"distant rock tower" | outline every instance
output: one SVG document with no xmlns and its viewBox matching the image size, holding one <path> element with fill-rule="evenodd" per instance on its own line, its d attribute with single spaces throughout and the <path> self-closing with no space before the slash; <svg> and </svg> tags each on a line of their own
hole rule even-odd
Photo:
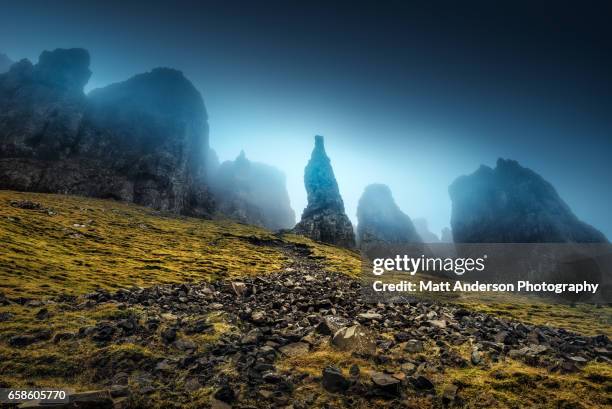
<svg viewBox="0 0 612 409">
<path fill-rule="evenodd" d="M 523 167 L 515 160 L 506 160 L 499 158 L 495 169 L 483 165 L 473 174 L 457 178 L 449 187 L 449 192 L 452 202 L 451 226 L 455 243 L 558 243 L 562 242 L 585 243 L 608 243 L 607 239 L 600 231 L 578 219 L 567 204 L 562 200 L 553 186 L 534 171 Z"/>
<path fill-rule="evenodd" d="M 344 206 L 329 158 L 325 151 L 323 136 L 316 135 L 315 144 L 310 160 L 305 169 L 304 180 L 307 193 L 308 204 L 302 215 L 301 221 L 296 226 L 294 230 L 297 234 L 302 234 L 315 240 L 349 248 L 355 248 L 355 239 L 353 227 L 345 212 Z"/>
<path fill-rule="evenodd" d="M 395 202 L 390 189 L 387 185 L 381 184 L 371 184 L 366 187 L 360 199 L 357 210 L 358 224 L 357 230 L 361 249 L 366 251 L 372 246 L 384 244 L 396 244 L 419 243 L 423 241 L 417 232 L 409 216 L 402 212 Z"/>
</svg>

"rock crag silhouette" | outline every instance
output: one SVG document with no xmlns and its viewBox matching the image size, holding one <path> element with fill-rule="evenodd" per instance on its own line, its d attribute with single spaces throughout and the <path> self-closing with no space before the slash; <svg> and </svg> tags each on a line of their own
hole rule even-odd
<svg viewBox="0 0 612 409">
<path fill-rule="evenodd" d="M 170 212 L 199 216 L 210 215 L 213 205 L 206 183 L 205 160 L 208 149 L 208 134 L 207 115 L 201 95 L 179 70 L 159 68 L 92 92 L 87 97 L 82 90 L 91 76 L 89 53 L 83 49 L 58 49 L 43 52 L 35 65 L 25 59 L 13 65 L 7 73 L 0 75 L 0 188 L 19 190 L 70 194 L 123 200 Z"/>
<path fill-rule="evenodd" d="M 561 199 L 553 186 L 534 171 L 523 167 L 517 161 L 498 159 L 496 169 L 482 165 L 474 174 L 459 177 L 448 187 L 452 203 L 451 227 L 455 243 L 542 243 L 573 242 L 578 243 L 607 242 L 606 237 L 595 228 L 579 220 L 565 202 Z"/>
<path fill-rule="evenodd" d="M 325 150 L 323 136 L 317 135 L 315 139 L 315 145 L 310 159 L 305 169 L 304 180 L 307 193 L 308 204 L 302 215 L 301 220 L 295 227 L 294 231 L 318 241 L 350 248 L 355 247 L 355 237 L 353 227 L 345 212 L 344 206 L 329 158 Z"/>
<path fill-rule="evenodd" d="M 216 172 L 210 177 L 211 188 L 214 195 L 218 210 L 226 216 L 239 221 L 264 227 L 272 230 L 289 229 L 295 225 L 295 213 L 291 207 L 284 173 L 274 167 L 261 163 L 249 161 L 243 150 L 234 161 L 227 161 L 221 164 Z"/>
<path fill-rule="evenodd" d="M 361 250 L 366 250 L 371 246 L 377 244 L 394 244 L 421 243 L 422 239 L 417 232 L 410 218 L 404 213 L 400 209 L 395 202 L 390 189 L 387 185 L 381 184 L 371 184 L 366 187 L 359 201 L 357 212 L 358 222 L 357 231 Z"/>
</svg>

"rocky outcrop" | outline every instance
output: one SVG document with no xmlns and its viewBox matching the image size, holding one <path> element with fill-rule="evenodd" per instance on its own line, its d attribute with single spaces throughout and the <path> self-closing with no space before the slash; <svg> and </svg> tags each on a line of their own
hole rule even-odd
<svg viewBox="0 0 612 409">
<path fill-rule="evenodd" d="M 13 63 L 6 54 L 0 53 L 0 74 L 7 72 Z"/>
<path fill-rule="evenodd" d="M 423 218 L 416 218 L 412 220 L 417 233 L 421 238 L 424 243 L 437 243 L 441 241 L 436 234 L 430 231 L 427 219 Z"/>
<path fill-rule="evenodd" d="M 350 248 L 355 247 L 355 238 L 352 225 L 345 213 L 344 206 L 329 158 L 325 151 L 323 136 L 316 135 L 315 140 L 315 145 L 310 159 L 305 169 L 304 181 L 307 193 L 308 204 L 302 215 L 301 221 L 296 225 L 294 232 L 305 235 L 315 240 Z"/>
<path fill-rule="evenodd" d="M 208 149 L 207 115 L 201 95 L 179 71 L 160 68 L 93 92 L 88 97 L 82 92 L 90 76 L 88 51 L 81 49 L 59 49 L 42 53 L 36 66 L 25 59 L 13 65 L 8 73 L 0 75 L 0 188 L 29 191 L 63 193 L 124 200 L 170 212 L 201 216 L 210 215 L 212 204 L 205 182 L 205 160 Z"/>
<path fill-rule="evenodd" d="M 423 242 L 421 238 L 418 234 L 410 218 L 402 212 L 395 202 L 389 187 L 383 184 L 371 184 L 366 187 L 359 201 L 357 212 L 358 222 L 357 230 L 359 239 L 360 247 L 364 249 L 376 244 L 394 244 L 417 243 Z"/>
<path fill-rule="evenodd" d="M 454 243 L 514 243 L 567 242 L 587 243 L 594 242 L 607 242 L 606 237 L 600 232 L 577 218 L 566 203 L 561 199 L 553 186 L 532 170 L 522 167 L 517 161 L 499 159 L 495 169 L 483 165 L 471 175 L 458 177 L 448 188 L 452 202 L 452 214 L 451 221 Z"/>
<path fill-rule="evenodd" d="M 222 163 L 215 174 L 211 176 L 211 185 L 215 198 L 218 210 L 226 216 L 245 223 L 257 225 L 274 230 L 291 228 L 295 223 L 295 213 L 291 207 L 284 174 L 276 168 L 262 163 L 251 162 L 242 151 L 235 160 Z"/>
</svg>

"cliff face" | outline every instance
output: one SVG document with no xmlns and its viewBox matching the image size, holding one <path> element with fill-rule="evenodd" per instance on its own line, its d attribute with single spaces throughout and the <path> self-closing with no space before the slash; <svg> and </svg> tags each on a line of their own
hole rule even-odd
<svg viewBox="0 0 612 409">
<path fill-rule="evenodd" d="M 61 159 L 69 155 L 78 138 L 79 130 L 86 104 L 86 98 L 82 90 L 91 75 L 89 68 L 89 55 L 84 49 L 46 51 L 41 54 L 38 64 L 33 65 L 27 60 L 23 60 L 13 65 L 8 72 L 0 76 L 0 157 L 29 158 L 42 160 Z"/>
<path fill-rule="evenodd" d="M 201 216 L 211 214 L 212 202 L 205 183 L 205 161 L 208 151 L 207 115 L 200 94 L 178 70 L 158 69 L 92 92 L 90 96 L 84 96 L 83 89 L 90 76 L 88 51 L 80 49 L 60 50 L 42 52 L 36 66 L 25 60 L 12 66 L 9 72 L 0 76 L 0 187 L 18 190 L 63 193 L 124 200 L 166 211 Z"/>
<path fill-rule="evenodd" d="M 365 249 L 374 244 L 394 244 L 417 243 L 423 242 L 418 234 L 410 218 L 400 210 L 393 198 L 391 191 L 388 186 L 381 184 L 373 184 L 367 186 L 359 201 L 357 212 L 358 222 L 357 230 L 359 239 L 360 247 Z"/>
<path fill-rule="evenodd" d="M 527 243 L 550 242 L 608 242 L 603 234 L 591 226 L 579 220 L 564 201 L 559 196 L 553 186 L 532 170 L 522 167 L 516 161 L 499 159 L 495 169 L 483 166 L 469 176 L 462 176 L 455 180 L 449 188 L 452 205 L 451 225 L 455 243 Z"/>
<path fill-rule="evenodd" d="M 291 207 L 284 174 L 276 168 L 262 163 L 252 162 L 242 153 L 233 161 L 227 161 L 221 164 L 215 174 L 211 176 L 211 184 L 218 210 L 228 217 L 250 224 L 258 225 L 272 230 L 289 229 L 295 224 L 295 213 Z"/>
<path fill-rule="evenodd" d="M 330 160 L 326 153 L 322 136 L 316 136 L 314 149 L 305 170 L 304 180 L 307 193 L 308 204 L 302 215 L 301 221 L 294 227 L 296 233 L 305 235 L 315 240 L 350 248 L 355 247 L 355 239 L 352 225 L 345 213 L 343 200 L 340 195 L 338 185 L 334 175 Z"/>
</svg>

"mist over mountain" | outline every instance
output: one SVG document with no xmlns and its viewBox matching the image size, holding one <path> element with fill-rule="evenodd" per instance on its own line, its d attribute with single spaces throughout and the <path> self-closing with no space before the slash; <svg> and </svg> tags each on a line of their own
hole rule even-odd
<svg viewBox="0 0 612 409">
<path fill-rule="evenodd" d="M 284 171 L 262 163 L 249 161 L 243 153 L 234 160 L 220 164 L 215 151 L 209 147 L 208 115 L 201 93 L 180 71 L 169 68 L 157 68 L 85 94 L 83 90 L 91 75 L 89 53 L 83 49 L 59 49 L 42 52 L 37 65 L 22 59 L 0 77 L 0 188 L 28 191 L 65 193 L 127 201 L 174 213 L 208 217 L 216 212 L 237 220 L 275 230 L 291 228 L 296 220 L 290 201 Z M 495 169 L 483 166 L 472 175 L 460 177 L 448 188 L 452 202 L 452 233 L 454 242 L 607 242 L 602 233 L 577 218 L 552 185 L 537 174 L 513 161 L 500 159 Z M 317 240 L 350 248 L 355 246 L 355 231 L 346 213 L 343 199 L 322 137 L 317 135 L 311 157 L 304 171 L 304 182 L 309 201 L 294 231 Z M 359 201 L 357 234 L 362 242 L 375 239 L 391 242 L 440 242 L 438 236 L 430 231 L 426 219 L 411 220 L 399 209 L 386 185 L 369 185 Z M 442 242 L 450 241 L 450 231 L 443 231 Z"/>
<path fill-rule="evenodd" d="M 9 59 L 7 55 L 0 52 L 0 74 L 7 72 L 12 64 L 13 64 L 13 61 Z"/>
<path fill-rule="evenodd" d="M 452 202 L 452 214 L 451 223 L 455 243 L 532 243 L 575 242 L 580 243 L 607 242 L 606 237 L 595 228 L 579 220 L 565 202 L 561 199 L 553 186 L 534 171 L 523 167 L 516 161 L 499 158 L 495 169 L 483 165 L 473 174 L 457 178 L 448 189 Z"/>
<path fill-rule="evenodd" d="M 389 187 L 383 184 L 371 184 L 366 187 L 359 201 L 357 214 L 358 220 L 357 230 L 360 247 L 363 251 L 375 244 L 393 244 L 420 243 L 424 241 L 417 232 L 413 223 L 409 217 L 404 213 L 400 209 L 395 202 Z"/>
<path fill-rule="evenodd" d="M 427 219 L 423 218 L 415 218 L 411 220 L 413 223 L 417 233 L 421 238 L 424 243 L 435 243 L 440 242 L 440 238 L 434 233 L 430 231 Z"/>
<path fill-rule="evenodd" d="M 453 238 L 451 229 L 447 227 L 444 227 L 441 232 L 440 241 L 443 243 L 451 243 L 453 242 Z"/>
<path fill-rule="evenodd" d="M 289 197 L 287 192 L 285 176 L 280 170 L 266 164 L 249 161 L 243 150 L 234 161 L 224 161 L 214 173 L 210 175 L 210 182 L 217 206 L 217 210 L 226 216 L 239 221 L 264 227 L 273 230 L 293 228 L 295 221 L 295 214 L 290 205 Z"/>
</svg>

